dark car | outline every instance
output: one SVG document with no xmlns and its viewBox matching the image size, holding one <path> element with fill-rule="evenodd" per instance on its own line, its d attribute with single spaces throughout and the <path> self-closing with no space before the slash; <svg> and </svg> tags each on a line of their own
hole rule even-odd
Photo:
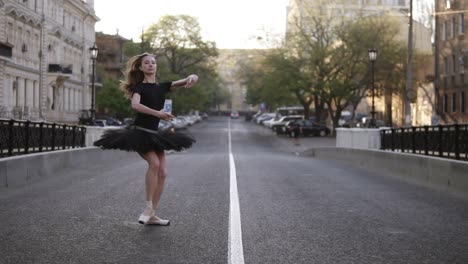
<svg viewBox="0 0 468 264">
<path fill-rule="evenodd" d="M 301 137 L 302 136 L 310 136 L 308 135 L 317 136 L 324 136 L 329 135 L 331 131 L 327 126 L 320 124 L 317 123 L 310 120 L 293 120 L 295 121 L 290 121 L 284 125 L 285 131 L 290 137 L 294 137 L 294 135 L 295 131 L 299 131 Z"/>
<path fill-rule="evenodd" d="M 272 130 L 278 135 L 284 134 L 285 132 L 284 128 L 283 130 L 284 125 L 288 123 L 289 121 L 300 120 L 304 118 L 301 116 L 285 116 L 280 119 L 276 123 L 271 126 Z"/>
</svg>

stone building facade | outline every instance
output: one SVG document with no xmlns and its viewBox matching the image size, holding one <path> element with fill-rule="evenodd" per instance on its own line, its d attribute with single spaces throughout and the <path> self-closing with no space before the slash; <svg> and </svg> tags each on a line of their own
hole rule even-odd
<svg viewBox="0 0 468 264">
<path fill-rule="evenodd" d="M 0 118 L 6 118 L 23 119 L 73 123 L 77 123 L 80 110 L 90 108 L 91 94 L 90 78 L 92 69 L 89 48 L 95 43 L 95 34 L 94 25 L 99 20 L 95 13 L 93 0 L 0 0 Z"/>
<path fill-rule="evenodd" d="M 468 78 L 465 71 L 468 67 L 468 41 L 467 32 L 468 2 L 464 0 L 436 0 L 436 23 L 435 46 L 436 74 L 435 89 L 438 96 L 438 109 L 442 123 L 468 123 L 468 110 L 467 106 L 468 92 Z"/>
<path fill-rule="evenodd" d="M 97 64 L 103 68 L 104 72 L 102 77 L 112 78 L 118 80 L 122 79 L 123 75 L 123 71 L 125 66 L 126 60 L 124 53 L 124 44 L 131 41 L 123 37 L 118 34 L 113 35 L 105 34 L 101 32 L 96 32 L 96 43 L 99 50 L 99 55 L 97 59 Z"/>
<path fill-rule="evenodd" d="M 256 49 L 218 49 L 219 54 L 216 60 L 216 64 L 218 65 L 217 70 L 222 83 L 222 88 L 229 94 L 230 98 L 226 104 L 221 105 L 219 110 L 224 112 L 235 111 L 245 112 L 254 110 L 253 106 L 246 103 L 247 88 L 246 81 L 241 78 L 240 69 L 243 65 L 251 63 L 262 57 L 262 53 L 266 50 Z"/>
</svg>

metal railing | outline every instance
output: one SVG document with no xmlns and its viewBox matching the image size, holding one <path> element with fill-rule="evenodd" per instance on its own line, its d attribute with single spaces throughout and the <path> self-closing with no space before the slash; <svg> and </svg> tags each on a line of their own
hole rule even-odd
<svg viewBox="0 0 468 264">
<path fill-rule="evenodd" d="M 381 150 L 387 150 L 440 157 L 459 160 L 468 160 L 468 124 L 456 124 L 452 125 L 427 126 L 417 127 L 394 128 L 381 130 Z"/>
<path fill-rule="evenodd" d="M 26 121 L 20 121 L 12 119 L 0 119 L 0 157 L 5 157 L 33 153 L 50 151 L 67 149 L 81 147 L 85 147 L 85 142 L 86 128 L 82 126 L 70 125 L 53 123 Z"/>
</svg>

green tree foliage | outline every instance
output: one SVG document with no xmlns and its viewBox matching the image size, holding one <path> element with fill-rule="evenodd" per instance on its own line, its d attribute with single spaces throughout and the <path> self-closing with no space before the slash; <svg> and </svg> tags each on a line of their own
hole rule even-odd
<svg viewBox="0 0 468 264">
<path fill-rule="evenodd" d="M 399 29 L 398 25 L 391 17 L 374 16 L 349 20 L 344 16 L 337 17 L 330 13 L 319 0 L 309 5 L 305 3 L 301 7 L 302 15 L 292 19 L 289 25 L 289 30 L 282 48 L 278 53 L 273 52 L 264 58 L 264 62 L 257 68 L 250 70 L 250 75 L 256 74 L 258 80 L 249 83 L 248 98 L 252 102 L 280 100 L 287 98 L 285 94 L 280 92 L 287 91 L 296 95 L 295 101 L 303 104 L 307 114 L 307 107 L 312 104 L 316 119 L 320 122 L 326 117 L 326 110 L 336 128 L 342 111 L 349 107 L 356 108 L 358 103 L 366 96 L 370 88 L 370 64 L 368 54 L 370 48 L 378 48 L 379 55 L 375 66 L 377 70 L 375 78 L 378 87 L 384 87 L 388 94 L 400 93 L 405 81 L 405 58 L 404 45 L 396 39 Z M 281 87 L 274 87 L 273 83 Z"/>
<path fill-rule="evenodd" d="M 103 85 L 99 92 L 96 96 L 97 106 L 101 111 L 103 110 L 110 116 L 114 116 L 120 119 L 125 117 L 129 117 L 133 115 L 129 99 L 125 98 L 123 93 L 118 87 L 119 81 L 112 79 L 104 79 Z"/>
<path fill-rule="evenodd" d="M 254 104 L 265 103 L 271 110 L 283 106 L 301 104 L 306 108 L 306 114 L 307 116 L 310 103 L 310 95 L 304 90 L 304 86 L 307 86 L 307 81 L 300 69 L 301 69 L 301 62 L 295 58 L 287 55 L 287 52 L 281 48 L 267 50 L 259 62 L 251 61 L 240 68 L 241 70 L 240 74 L 246 82 L 248 86 L 247 93 L 247 103 Z"/>
<path fill-rule="evenodd" d="M 156 55 L 158 67 L 157 72 L 157 80 L 161 82 L 182 79 L 193 73 L 199 76 L 199 83 L 188 91 L 181 87 L 168 96 L 173 99 L 173 105 L 174 113 L 186 113 L 191 110 L 207 110 L 210 106 L 214 104 L 217 97 L 215 95 L 220 86 L 217 75 L 213 58 L 218 55 L 215 43 L 208 41 L 203 41 L 201 37 L 201 30 L 197 19 L 187 15 L 167 15 L 160 18 L 158 22 L 150 26 L 143 34 L 143 43 L 128 42 L 125 46 L 125 55 L 129 57 L 139 54 L 143 52 L 148 52 Z"/>
</svg>

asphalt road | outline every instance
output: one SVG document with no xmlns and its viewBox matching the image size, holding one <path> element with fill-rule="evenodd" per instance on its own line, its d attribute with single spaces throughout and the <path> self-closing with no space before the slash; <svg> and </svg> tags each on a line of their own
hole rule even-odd
<svg viewBox="0 0 468 264">
<path fill-rule="evenodd" d="M 228 263 L 229 233 L 230 183 L 229 132 L 237 178 L 242 237 L 243 261 L 247 263 L 468 263 L 468 200 L 425 187 L 410 184 L 393 177 L 373 174 L 330 161 L 323 161 L 296 155 L 299 151 L 309 147 L 332 144 L 333 139 L 321 138 L 301 139 L 301 146 L 294 146 L 289 138 L 278 137 L 266 129 L 239 119 L 211 118 L 190 128 L 198 143 L 185 153 L 168 154 L 168 178 L 158 214 L 172 222 L 169 227 L 142 226 L 136 222 L 144 204 L 144 175 L 147 165 L 135 154 L 129 154 L 129 158 L 118 162 L 112 167 L 104 167 L 90 162 L 90 166 L 81 170 L 65 172 L 25 187 L 0 191 L 0 263 Z"/>
</svg>

